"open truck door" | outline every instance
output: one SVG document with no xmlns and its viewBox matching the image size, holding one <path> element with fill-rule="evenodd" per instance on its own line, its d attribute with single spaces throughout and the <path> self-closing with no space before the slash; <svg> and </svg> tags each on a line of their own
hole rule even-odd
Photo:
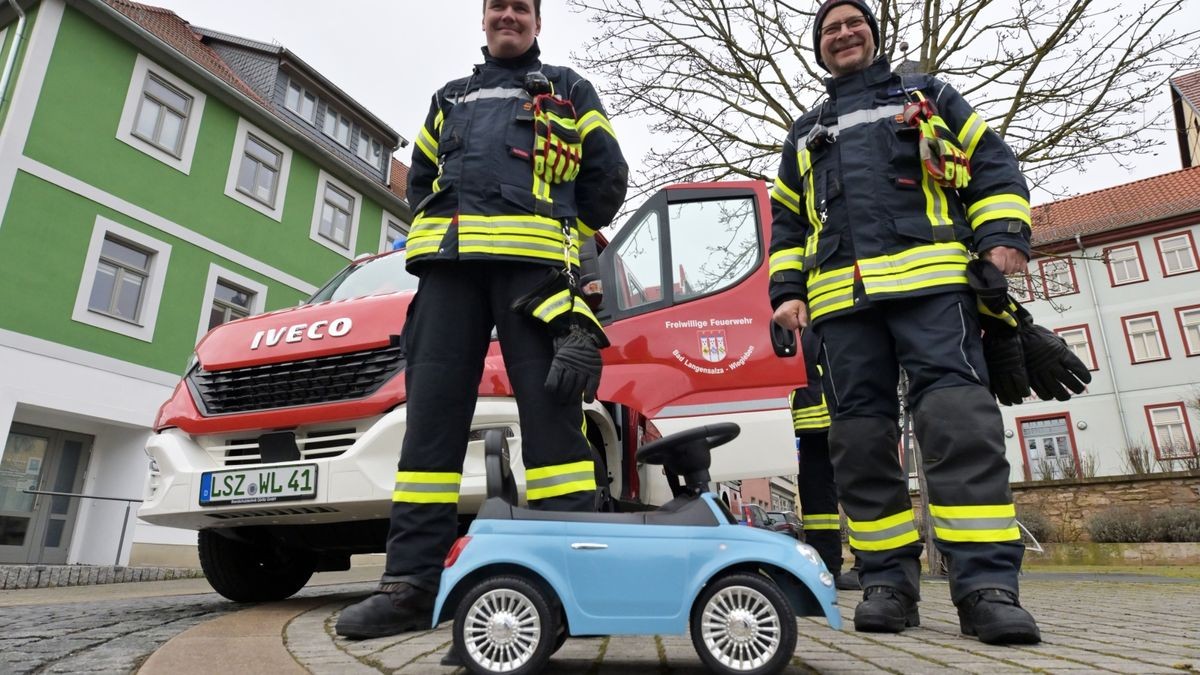
<svg viewBox="0 0 1200 675">
<path fill-rule="evenodd" d="M 599 265 L 605 298 L 599 314 L 613 347 L 605 351 L 605 368 L 598 397 L 646 417 L 660 435 L 719 421 L 734 421 L 743 429 L 740 436 L 712 458 L 711 476 L 714 481 L 796 474 L 796 460 L 788 393 L 805 383 L 805 369 L 793 336 L 773 328 L 767 290 L 770 208 L 766 183 L 749 181 L 671 186 L 656 193 L 632 217 L 600 254 Z M 661 486 L 662 481 L 628 475 L 633 458 L 626 456 L 625 485 Z M 645 503 L 663 503 L 671 496 L 645 493 L 636 496 Z"/>
</svg>

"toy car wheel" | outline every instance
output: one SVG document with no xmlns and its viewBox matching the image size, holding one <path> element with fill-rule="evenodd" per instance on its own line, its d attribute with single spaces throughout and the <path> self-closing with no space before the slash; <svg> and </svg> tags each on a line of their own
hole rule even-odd
<svg viewBox="0 0 1200 675">
<path fill-rule="evenodd" d="M 693 645 L 704 664 L 713 672 L 757 675 L 781 672 L 790 661 L 797 639 L 796 618 L 788 601 L 776 584 L 767 577 L 744 573 L 735 573 L 720 578 L 709 584 L 696 600 L 691 613 L 690 627 Z"/>
<path fill-rule="evenodd" d="M 501 576 L 485 580 L 469 590 L 458 605 L 453 628 L 454 643 L 467 669 L 476 674 L 505 673 L 515 675 L 540 672 L 556 649 L 560 629 L 558 617 L 547 594 L 524 579 L 513 576 Z"/>
</svg>

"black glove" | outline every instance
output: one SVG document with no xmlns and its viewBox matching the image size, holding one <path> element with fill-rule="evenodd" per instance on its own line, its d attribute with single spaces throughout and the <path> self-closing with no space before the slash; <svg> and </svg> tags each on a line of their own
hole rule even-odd
<svg viewBox="0 0 1200 675">
<path fill-rule="evenodd" d="M 602 368 L 602 361 L 598 345 L 593 337 L 583 328 L 573 324 L 566 335 L 554 338 L 555 353 L 544 385 L 547 392 L 563 403 L 578 402 L 581 396 L 588 403 L 593 402 L 599 385 Z"/>
<path fill-rule="evenodd" d="M 1018 329 L 1025 357 L 1025 365 L 1033 391 L 1042 400 L 1068 401 L 1071 396 L 1067 389 L 1076 394 L 1082 393 L 1092 378 L 1087 367 L 1066 344 L 1065 340 L 1050 330 L 1033 323 L 1032 316 L 1023 308 L 1019 308 L 1017 316 L 1020 322 Z"/>
<path fill-rule="evenodd" d="M 989 376 L 990 390 L 1001 404 L 1009 406 L 1021 403 L 1030 393 L 1030 388 L 1020 336 L 1013 313 L 1018 307 L 1008 296 L 1006 279 L 997 267 L 988 261 L 977 259 L 969 262 L 967 269 L 968 281 L 977 298 L 981 328 L 983 329 L 983 350 Z"/>
</svg>

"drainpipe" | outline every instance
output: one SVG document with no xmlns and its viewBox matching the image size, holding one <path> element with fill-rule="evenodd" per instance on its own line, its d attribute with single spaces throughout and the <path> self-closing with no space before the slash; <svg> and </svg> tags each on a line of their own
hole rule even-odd
<svg viewBox="0 0 1200 675">
<path fill-rule="evenodd" d="M 1111 350 L 1109 346 L 1103 318 L 1100 309 L 1090 267 L 1085 260 L 1084 268 L 1091 297 L 1093 309 L 1096 317 L 1099 333 L 1106 359 L 1118 411 L 1118 417 L 1123 437 L 1127 448 L 1132 445 L 1127 427 L 1122 395 L 1118 382 L 1117 372 L 1115 368 Z M 1086 255 L 1086 249 L 1082 241 L 1081 235 L 1077 233 L 1075 237 L 1075 241 L 1081 253 Z"/>
<path fill-rule="evenodd" d="M 17 54 L 23 40 L 27 18 L 25 13 L 21 8 L 17 0 L 8 0 L 9 4 L 13 7 L 18 17 L 12 47 L 9 52 L 0 78 L 0 108 L 2 110 L 7 99 L 7 93 Z"/>
</svg>

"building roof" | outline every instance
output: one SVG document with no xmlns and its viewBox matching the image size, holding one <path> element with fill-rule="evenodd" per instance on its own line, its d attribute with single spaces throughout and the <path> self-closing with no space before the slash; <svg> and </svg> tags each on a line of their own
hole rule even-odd
<svg viewBox="0 0 1200 675">
<path fill-rule="evenodd" d="M 280 53 L 290 55 L 285 48 L 209 30 L 193 28 L 188 22 L 170 10 L 127 0 L 100 0 L 161 40 L 187 58 L 196 63 L 278 118 L 283 124 L 294 125 L 291 121 L 243 80 L 221 56 L 204 42 L 203 38 L 219 36 L 224 40 L 263 50 L 276 50 Z M 401 199 L 405 199 L 407 176 L 407 167 L 392 156 L 392 182 L 386 188 Z M 387 132 L 392 130 L 368 112 L 362 109 L 372 121 L 378 122 Z M 316 71 L 307 66 L 316 76 L 321 77 Z M 350 103 L 359 107 L 357 103 L 347 97 Z M 377 184 L 381 182 L 378 178 L 371 178 Z M 332 88 L 341 94 L 341 89 Z"/>
<path fill-rule="evenodd" d="M 409 167 L 397 159 L 393 155 L 391 159 L 390 182 L 389 189 L 400 198 L 407 201 L 407 188 Z"/>
<path fill-rule="evenodd" d="M 1200 70 L 1171 78 L 1170 83 L 1190 105 L 1195 110 L 1200 111 Z"/>
<path fill-rule="evenodd" d="M 1072 239 L 1077 235 L 1087 236 L 1190 214 L 1200 215 L 1200 165 L 1034 207 L 1032 211 L 1033 245 L 1045 244 Z"/>
</svg>

